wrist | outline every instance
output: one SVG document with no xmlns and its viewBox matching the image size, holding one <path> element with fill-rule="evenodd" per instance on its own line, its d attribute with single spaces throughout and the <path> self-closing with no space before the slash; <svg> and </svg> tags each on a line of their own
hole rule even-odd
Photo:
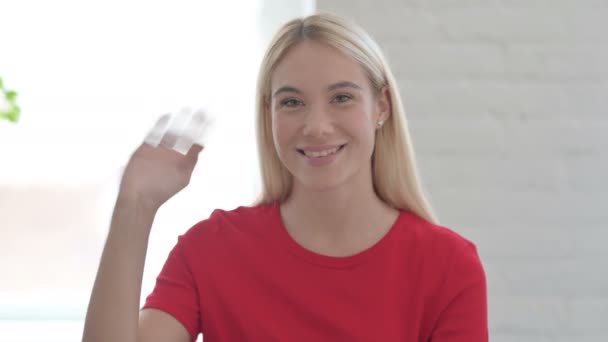
<svg viewBox="0 0 608 342">
<path fill-rule="evenodd" d="M 155 203 L 149 199 L 147 197 L 137 193 L 128 193 L 121 191 L 118 195 L 116 202 L 116 207 L 125 209 L 146 216 L 150 216 L 154 217 L 160 206 Z"/>
</svg>

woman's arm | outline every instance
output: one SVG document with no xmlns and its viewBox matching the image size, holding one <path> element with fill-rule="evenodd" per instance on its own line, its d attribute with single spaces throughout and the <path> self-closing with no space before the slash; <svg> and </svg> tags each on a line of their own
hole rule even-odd
<svg viewBox="0 0 608 342">
<path fill-rule="evenodd" d="M 141 205 L 136 199 L 128 198 L 118 198 L 115 208 L 109 233 L 103 252 L 87 313 L 83 338 L 84 342 L 103 341 L 137 341 L 137 335 L 141 288 L 144 265 L 150 231 L 155 214 L 155 212 Z"/>
<path fill-rule="evenodd" d="M 110 227 L 88 308 L 83 335 L 83 342 L 143 342 L 164 341 L 185 342 L 190 340 L 190 336 L 182 325 L 168 315 L 154 310 L 144 310 L 140 316 L 139 311 L 142 279 L 149 236 L 154 217 L 162 204 L 188 184 L 201 147 L 195 145 L 186 156 L 170 150 L 142 145 L 131 158 L 123 176 Z"/>
<path fill-rule="evenodd" d="M 487 342 L 489 338 L 488 326 L 487 283 L 484 269 L 476 248 L 472 243 L 460 250 L 452 258 L 452 264 L 446 279 L 444 291 L 441 297 L 444 304 L 430 338 L 430 342 Z"/>
</svg>

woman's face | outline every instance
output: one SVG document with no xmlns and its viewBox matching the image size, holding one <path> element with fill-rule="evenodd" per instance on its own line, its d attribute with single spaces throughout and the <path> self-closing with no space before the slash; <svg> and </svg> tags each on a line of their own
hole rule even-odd
<svg viewBox="0 0 608 342">
<path fill-rule="evenodd" d="M 271 99 L 269 104 L 272 120 L 274 143 L 281 161 L 294 177 L 295 186 L 303 186 L 317 190 L 328 190 L 353 181 L 371 181 L 371 157 L 374 149 L 375 133 L 378 122 L 386 120 L 389 112 L 389 102 L 384 92 L 379 96 L 375 95 L 365 71 L 355 60 L 330 46 L 306 40 L 291 48 L 277 66 L 271 78 Z"/>
</svg>

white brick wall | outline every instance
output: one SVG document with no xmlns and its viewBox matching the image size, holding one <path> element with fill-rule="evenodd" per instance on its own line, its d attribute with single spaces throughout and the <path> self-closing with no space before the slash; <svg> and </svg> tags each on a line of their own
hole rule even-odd
<svg viewBox="0 0 608 342">
<path fill-rule="evenodd" d="M 498 342 L 553 341 L 564 342 L 608 341 L 608 169 L 608 0 L 317 0 L 317 8 L 352 18 L 368 30 L 384 49 L 401 86 L 423 178 L 443 224 L 452 227 L 478 244 L 488 274 L 491 338 Z"/>
</svg>

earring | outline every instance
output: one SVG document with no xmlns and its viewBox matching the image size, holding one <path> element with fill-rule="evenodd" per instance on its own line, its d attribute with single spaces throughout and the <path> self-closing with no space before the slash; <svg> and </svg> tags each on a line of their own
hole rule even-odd
<svg viewBox="0 0 608 342">
<path fill-rule="evenodd" d="M 377 127 L 380 128 L 381 128 L 384 122 L 385 121 L 380 121 L 377 123 Z"/>
</svg>

